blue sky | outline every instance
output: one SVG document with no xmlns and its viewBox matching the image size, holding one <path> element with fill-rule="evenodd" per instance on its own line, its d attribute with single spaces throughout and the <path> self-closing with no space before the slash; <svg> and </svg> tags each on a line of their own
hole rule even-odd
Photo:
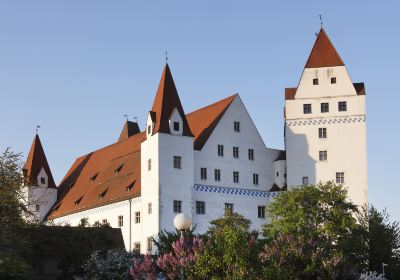
<svg viewBox="0 0 400 280">
<path fill-rule="evenodd" d="M 139 124 L 143 128 L 147 112 L 151 106 L 165 61 L 164 50 L 168 50 L 169 62 L 185 111 L 189 112 L 234 93 L 239 93 L 268 147 L 283 148 L 283 95 L 285 87 L 296 86 L 319 27 L 319 14 L 323 15 L 325 29 L 342 57 L 354 82 L 365 81 L 367 93 L 367 110 L 369 185 L 369 201 L 380 209 L 387 207 L 393 218 L 400 220 L 400 194 L 398 174 L 400 154 L 399 141 L 400 103 L 400 87 L 398 71 L 400 64 L 400 22 L 398 1 L 193 1 L 108 1 L 94 0 L 37 1 L 2 0 L 0 7 L 0 152 L 10 147 L 16 152 L 27 154 L 33 138 L 36 123 L 41 125 L 40 135 L 56 182 L 60 181 L 76 157 L 112 143 L 117 139 L 124 122 L 123 114 L 138 118 Z"/>
</svg>

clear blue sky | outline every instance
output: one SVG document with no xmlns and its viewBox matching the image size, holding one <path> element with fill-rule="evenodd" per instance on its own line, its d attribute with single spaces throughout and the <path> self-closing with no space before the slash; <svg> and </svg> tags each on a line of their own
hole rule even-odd
<svg viewBox="0 0 400 280">
<path fill-rule="evenodd" d="M 318 15 L 322 14 L 327 32 L 346 64 L 354 82 L 365 81 L 367 93 L 367 109 L 369 184 L 369 197 L 371 202 L 380 209 L 387 207 L 393 218 L 400 220 L 399 158 L 400 94 L 399 72 L 400 60 L 400 32 L 399 1 L 221 1 L 121 1 L 82 0 L 37 1 L 2 0 L 0 6 L 0 151 L 10 146 L 14 151 L 27 154 L 33 138 L 35 124 L 41 124 L 40 134 L 56 183 L 60 181 L 76 157 L 109 144 L 116 140 L 124 122 L 123 115 L 136 116 L 143 128 L 147 112 L 151 106 L 165 60 L 164 50 L 168 50 L 170 65 L 185 111 L 188 112 L 234 93 L 239 92 L 268 147 L 283 148 L 283 95 L 285 87 L 296 86 L 319 27 Z"/>
</svg>

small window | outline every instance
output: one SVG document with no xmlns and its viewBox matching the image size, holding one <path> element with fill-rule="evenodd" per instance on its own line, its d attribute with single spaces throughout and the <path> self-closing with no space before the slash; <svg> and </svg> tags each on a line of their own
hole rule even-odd
<svg viewBox="0 0 400 280">
<path fill-rule="evenodd" d="M 93 175 L 90 179 L 91 182 L 94 182 L 98 176 L 99 173 L 97 173 Z"/>
<path fill-rule="evenodd" d="M 240 122 L 236 121 L 234 123 L 234 131 L 236 132 L 240 132 Z"/>
<path fill-rule="evenodd" d="M 231 203 L 225 203 L 225 209 L 224 207 L 225 213 L 225 214 L 232 213 L 233 213 L 233 204 Z"/>
<path fill-rule="evenodd" d="M 235 171 L 233 173 L 233 182 L 235 183 L 239 183 L 239 172 Z"/>
<path fill-rule="evenodd" d="M 77 181 L 73 181 L 69 186 L 71 190 L 74 186 L 75 186 L 76 182 Z"/>
<path fill-rule="evenodd" d="M 173 123 L 174 131 L 179 131 L 180 129 L 179 122 L 175 122 Z"/>
<path fill-rule="evenodd" d="M 302 177 L 302 185 L 309 185 L 309 179 L 306 175 L 306 177 Z"/>
<path fill-rule="evenodd" d="M 201 168 L 201 180 L 207 180 L 207 168 Z"/>
<path fill-rule="evenodd" d="M 148 237 L 147 240 L 147 251 L 150 252 L 152 251 L 152 247 L 153 239 L 152 237 Z"/>
<path fill-rule="evenodd" d="M 137 224 L 141 222 L 141 218 L 140 211 L 139 212 L 135 212 L 135 223 Z"/>
<path fill-rule="evenodd" d="M 233 147 L 233 157 L 235 158 L 239 158 L 239 147 Z"/>
<path fill-rule="evenodd" d="M 118 216 L 118 227 L 123 227 L 123 216 Z"/>
<path fill-rule="evenodd" d="M 259 185 L 259 174 L 253 174 L 253 185 Z"/>
<path fill-rule="evenodd" d="M 196 214 L 205 214 L 205 202 L 203 201 L 196 201 Z"/>
<path fill-rule="evenodd" d="M 219 169 L 215 169 L 214 172 L 215 181 L 221 181 L 221 170 Z"/>
<path fill-rule="evenodd" d="M 313 81 L 313 85 L 318 85 L 319 83 L 319 82 L 318 78 L 314 78 Z"/>
<path fill-rule="evenodd" d="M 279 177 L 279 172 L 276 172 L 276 177 Z"/>
<path fill-rule="evenodd" d="M 103 192 L 99 194 L 99 198 L 100 200 L 103 199 L 106 194 L 108 190 L 109 189 L 104 190 Z"/>
<path fill-rule="evenodd" d="M 152 203 L 148 203 L 148 214 L 152 214 Z"/>
<path fill-rule="evenodd" d="M 147 168 L 148 166 L 148 171 L 150 171 L 152 166 L 151 161 L 151 159 L 148 159 L 147 166 L 148 164 Z"/>
<path fill-rule="evenodd" d="M 344 176 L 344 172 L 336 172 L 336 183 L 339 184 L 343 184 L 345 183 Z"/>
<path fill-rule="evenodd" d="M 107 219 L 103 219 L 102 222 L 103 225 L 109 224 L 108 223 Z"/>
<path fill-rule="evenodd" d="M 40 180 L 41 184 L 46 184 L 46 178 L 45 177 L 41 177 Z"/>
<path fill-rule="evenodd" d="M 123 164 L 121 164 L 118 168 L 114 170 L 115 175 L 119 174 L 122 168 L 123 168 Z"/>
<path fill-rule="evenodd" d="M 310 114 L 312 113 L 312 109 L 311 104 L 303 104 L 303 110 L 304 114 Z"/>
<path fill-rule="evenodd" d="M 284 175 L 285 180 L 287 176 L 285 172 Z"/>
<path fill-rule="evenodd" d="M 74 202 L 75 206 L 78 206 L 82 200 L 83 196 L 81 197 Z"/>
<path fill-rule="evenodd" d="M 127 193 L 128 192 L 131 191 L 131 190 L 133 187 L 135 183 L 134 181 L 133 183 L 129 184 L 126 188 Z"/>
<path fill-rule="evenodd" d="M 183 168 L 181 166 L 182 159 L 181 156 L 174 156 L 173 161 L 173 165 L 175 169 L 179 169 Z"/>
<path fill-rule="evenodd" d="M 329 103 L 321 103 L 321 113 L 328 113 L 329 111 Z"/>
<path fill-rule="evenodd" d="M 265 219 L 266 207 L 264 206 L 258 206 L 258 218 Z"/>
<path fill-rule="evenodd" d="M 319 128 L 318 130 L 319 134 L 319 138 L 327 138 L 327 128 Z"/>
<path fill-rule="evenodd" d="M 327 151 L 319 151 L 319 160 L 322 161 L 326 161 L 327 159 Z"/>
<path fill-rule="evenodd" d="M 40 206 L 41 205 L 37 204 L 35 205 L 35 209 L 37 212 L 40 211 Z"/>
<path fill-rule="evenodd" d="M 181 213 L 182 211 L 182 201 L 174 200 L 173 203 L 173 212 L 176 213 Z"/>
<path fill-rule="evenodd" d="M 347 111 L 347 102 L 345 101 L 340 101 L 342 102 L 338 102 L 338 109 L 340 112 Z"/>
<path fill-rule="evenodd" d="M 331 84 L 336 84 L 336 77 L 331 77 Z"/>
<path fill-rule="evenodd" d="M 140 252 L 141 245 L 140 242 L 136 242 L 135 244 L 134 242 L 134 249 L 137 253 L 141 253 Z"/>
<path fill-rule="evenodd" d="M 248 149 L 248 156 L 249 160 L 252 160 L 253 162 L 254 158 L 254 149 Z"/>
<path fill-rule="evenodd" d="M 148 125 L 147 129 L 147 133 L 150 134 L 151 134 L 151 125 Z"/>
<path fill-rule="evenodd" d="M 219 144 L 218 147 L 218 156 L 224 156 L 224 146 Z"/>
</svg>

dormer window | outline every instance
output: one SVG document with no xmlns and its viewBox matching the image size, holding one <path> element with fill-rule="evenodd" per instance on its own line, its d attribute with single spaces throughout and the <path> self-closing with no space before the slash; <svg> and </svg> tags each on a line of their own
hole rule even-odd
<svg viewBox="0 0 400 280">
<path fill-rule="evenodd" d="M 54 207 L 54 211 L 58 211 L 61 205 L 61 203 L 60 203 Z"/>
<path fill-rule="evenodd" d="M 46 178 L 45 177 L 41 177 L 40 180 L 41 184 L 44 184 L 42 185 L 46 184 Z"/>
<path fill-rule="evenodd" d="M 71 190 L 74 186 L 76 182 L 77 181 L 73 181 L 70 185 L 71 186 L 69 186 Z"/>
<path fill-rule="evenodd" d="M 169 119 L 169 126 L 171 134 L 178 135 L 182 135 L 183 131 L 183 122 L 182 117 L 178 110 L 175 108 L 172 112 Z"/>
<path fill-rule="evenodd" d="M 133 187 L 135 183 L 134 181 L 133 183 L 129 184 L 126 188 L 127 193 L 128 192 L 131 191 L 131 190 Z"/>
<path fill-rule="evenodd" d="M 179 122 L 175 122 L 173 123 L 174 129 L 174 131 L 179 131 L 180 129 L 180 127 Z"/>
<path fill-rule="evenodd" d="M 84 196 L 81 197 L 77 200 L 74 202 L 75 206 L 78 206 L 80 203 L 83 197 Z"/>
<path fill-rule="evenodd" d="M 123 166 L 123 164 L 121 164 L 118 168 L 114 170 L 115 175 L 118 175 L 120 172 Z"/>
<path fill-rule="evenodd" d="M 100 200 L 103 199 L 107 192 L 109 190 L 108 189 L 104 190 L 100 195 L 99 193 L 99 198 Z"/>
<path fill-rule="evenodd" d="M 313 79 L 313 85 L 319 85 L 319 81 L 318 78 L 314 78 L 316 79 Z"/>
<path fill-rule="evenodd" d="M 98 176 L 99 173 L 97 173 L 93 175 L 90 179 L 91 182 L 94 182 Z"/>
</svg>

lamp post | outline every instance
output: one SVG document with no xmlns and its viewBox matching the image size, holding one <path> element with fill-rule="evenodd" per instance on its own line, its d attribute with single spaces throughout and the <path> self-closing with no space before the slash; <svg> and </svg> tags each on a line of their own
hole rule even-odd
<svg viewBox="0 0 400 280">
<path fill-rule="evenodd" d="M 192 224 L 192 220 L 190 217 L 183 213 L 179 213 L 181 214 L 177 214 L 174 219 L 174 225 L 177 230 L 181 232 L 180 241 L 182 244 L 186 244 L 185 236 L 184 235 L 184 231 L 189 230 Z M 180 275 L 180 279 L 185 279 L 185 273 L 183 268 L 181 268 Z"/>
</svg>

